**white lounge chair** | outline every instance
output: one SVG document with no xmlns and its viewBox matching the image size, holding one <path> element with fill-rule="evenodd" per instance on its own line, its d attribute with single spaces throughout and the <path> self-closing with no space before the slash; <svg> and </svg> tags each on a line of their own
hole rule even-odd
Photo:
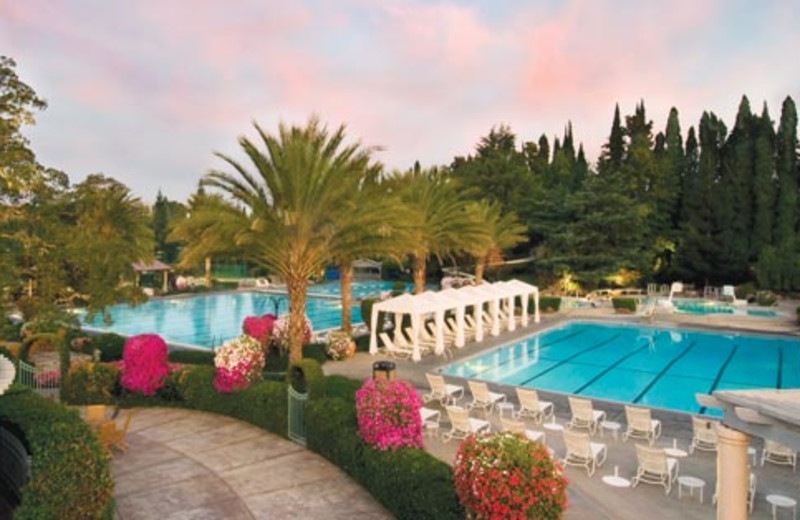
<svg viewBox="0 0 800 520">
<path fill-rule="evenodd" d="M 788 465 L 792 467 L 793 473 L 796 469 L 797 459 L 797 452 L 786 446 L 777 442 L 765 439 L 762 453 L 761 464 L 762 468 L 767 461 L 778 465 Z"/>
<path fill-rule="evenodd" d="M 641 482 L 662 485 L 665 487 L 665 493 L 670 494 L 672 483 L 678 478 L 679 465 L 677 459 L 668 457 L 663 449 L 646 446 L 642 444 L 636 444 L 635 446 L 638 465 L 636 475 L 632 480 L 633 488 Z"/>
<path fill-rule="evenodd" d="M 563 461 L 565 465 L 572 465 L 585 467 L 587 471 L 588 476 L 592 476 L 598 466 L 599 468 L 606 459 L 607 453 L 606 444 L 591 442 L 589 434 L 567 430 L 563 431 L 566 453 Z"/>
<path fill-rule="evenodd" d="M 536 442 L 545 443 L 545 433 L 541 431 L 535 430 L 527 429 L 524 422 L 519 420 L 509 419 L 501 416 L 500 421 L 503 431 L 518 433 L 524 435 L 529 439 Z"/>
<path fill-rule="evenodd" d="M 554 415 L 554 405 L 552 402 L 539 400 L 538 391 L 534 390 L 517 387 L 516 390 L 517 396 L 520 403 L 520 409 L 516 414 L 517 419 L 529 415 L 535 422 L 540 423 Z"/>
<path fill-rule="evenodd" d="M 650 409 L 630 406 L 626 405 L 625 409 L 627 424 L 627 429 L 623 434 L 622 438 L 624 442 L 629 438 L 635 438 L 647 440 L 650 445 L 653 445 L 654 441 L 661 435 L 661 421 L 652 418 Z"/>
<path fill-rule="evenodd" d="M 399 359 L 409 359 L 413 354 L 413 348 L 406 346 L 401 346 L 394 343 L 387 333 L 381 332 L 379 336 L 383 345 L 383 353 L 389 356 L 398 358 Z"/>
<path fill-rule="evenodd" d="M 566 424 L 567 428 L 587 428 L 592 436 L 595 433 L 600 422 L 606 418 L 606 411 L 594 410 L 591 400 L 570 396 L 569 401 L 572 416 L 571 420 Z"/>
<path fill-rule="evenodd" d="M 442 434 L 442 441 L 447 442 L 453 438 L 460 439 L 464 439 L 470 435 L 482 432 L 489 433 L 491 428 L 489 421 L 469 417 L 469 411 L 463 408 L 455 406 L 447 406 L 446 411 L 451 424 L 451 430 Z"/>
<path fill-rule="evenodd" d="M 495 404 L 499 402 L 506 402 L 507 398 L 505 394 L 488 391 L 488 385 L 484 382 L 469 380 L 468 383 L 472 396 L 472 401 L 467 405 L 467 409 L 482 408 L 486 413 L 491 413 Z"/>
<path fill-rule="evenodd" d="M 424 336 L 421 333 L 417 338 L 418 345 L 422 354 L 435 353 L 435 341 L 430 341 Z M 413 348 L 413 343 L 414 335 L 413 328 L 409 327 L 406 327 L 403 334 L 404 342 L 402 346 L 406 348 Z"/>
<path fill-rule="evenodd" d="M 435 399 L 440 401 L 443 405 L 450 404 L 454 404 L 459 398 L 463 397 L 465 387 L 458 385 L 447 384 L 442 375 L 426 373 L 426 377 L 431 389 L 430 393 L 423 395 L 423 401 L 428 402 Z"/>
<path fill-rule="evenodd" d="M 696 450 L 709 451 L 717 451 L 718 441 L 718 436 L 717 429 L 720 421 L 717 421 L 704 419 L 696 416 L 692 416 L 693 436 L 689 450 L 690 455 Z"/>
<path fill-rule="evenodd" d="M 749 512 L 752 514 L 754 506 L 755 498 L 757 491 L 757 478 L 755 474 L 751 472 L 749 475 L 749 480 L 747 501 L 748 507 Z M 715 504 L 718 498 L 718 491 L 719 481 L 717 481 L 715 492 L 712 498 L 712 504 Z"/>
</svg>

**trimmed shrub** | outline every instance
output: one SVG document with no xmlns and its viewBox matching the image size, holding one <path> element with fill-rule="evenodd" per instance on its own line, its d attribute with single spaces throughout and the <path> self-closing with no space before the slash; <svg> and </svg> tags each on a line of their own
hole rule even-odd
<svg viewBox="0 0 800 520">
<path fill-rule="evenodd" d="M 168 353 L 168 361 L 172 363 L 190 364 L 197 365 L 209 365 L 213 366 L 215 353 L 212 351 L 176 350 Z"/>
<path fill-rule="evenodd" d="M 22 339 L 21 333 L 22 323 L 16 323 L 6 318 L 0 320 L 0 340 L 15 342 L 20 342 Z"/>
<path fill-rule="evenodd" d="M 624 312 L 635 313 L 637 308 L 637 300 L 633 298 L 612 298 L 612 305 L 616 312 Z"/>
<path fill-rule="evenodd" d="M 310 399 L 324 398 L 326 394 L 326 379 L 323 371 L 320 365 L 316 360 L 304 358 L 299 362 L 292 365 L 290 372 L 292 386 L 298 391 L 303 392 L 308 392 Z"/>
<path fill-rule="evenodd" d="M 62 400 L 76 405 L 99 403 L 112 403 L 119 385 L 120 371 L 116 366 L 106 363 L 81 363 L 70 368 L 62 388 Z"/>
<path fill-rule="evenodd" d="M 756 304 L 760 306 L 772 306 L 776 305 L 777 301 L 777 296 L 771 291 L 760 291 L 756 293 Z"/>
<path fill-rule="evenodd" d="M 123 336 L 113 333 L 104 333 L 93 338 L 93 342 L 94 348 L 100 350 L 100 361 L 108 362 L 113 361 L 118 361 L 122 359 L 126 338 Z"/>
<path fill-rule="evenodd" d="M 543 296 L 539 298 L 539 306 L 541 312 L 556 312 L 560 309 L 561 301 L 560 297 Z M 533 300 L 532 298 L 529 302 L 529 314 L 535 311 Z"/>
<path fill-rule="evenodd" d="M 370 448 L 359 436 L 354 402 L 336 398 L 310 400 L 306 410 L 306 425 L 308 448 L 320 454 L 347 472 L 400 520 L 433 520 L 464 519 L 464 511 L 457 499 L 453 486 L 451 467 L 422 450 L 405 448 L 394 451 L 381 451 Z"/>
<path fill-rule="evenodd" d="M 113 499 L 114 485 L 109 468 L 109 458 L 88 426 L 75 413 L 26 389 L 16 388 L 7 392 L 0 400 L 0 421 L 12 430 L 21 432 L 24 437 L 23 442 L 30 451 L 32 463 L 31 479 L 22 490 L 22 500 L 20 505 L 13 513 L 16 520 L 113 518 Z"/>
<path fill-rule="evenodd" d="M 350 402 L 355 402 L 355 398 L 356 392 L 362 387 L 362 382 L 339 375 L 326 376 L 326 395 L 330 398 L 340 398 Z"/>
</svg>

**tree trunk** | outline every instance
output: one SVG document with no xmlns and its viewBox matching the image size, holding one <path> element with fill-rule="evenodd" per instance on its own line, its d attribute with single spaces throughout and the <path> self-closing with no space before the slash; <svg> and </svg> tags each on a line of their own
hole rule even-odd
<svg viewBox="0 0 800 520">
<path fill-rule="evenodd" d="M 484 259 L 480 258 L 476 259 L 475 276 L 475 282 L 477 286 L 483 283 L 484 274 L 485 268 L 485 263 Z"/>
<path fill-rule="evenodd" d="M 211 289 L 212 285 L 211 272 L 212 260 L 210 255 L 206 255 L 204 260 L 205 276 L 205 282 L 207 287 Z"/>
<path fill-rule="evenodd" d="M 306 278 L 287 277 L 286 282 L 289 301 L 289 363 L 294 363 L 299 362 L 302 358 L 303 335 L 305 320 L 304 321 L 308 281 Z"/>
<path fill-rule="evenodd" d="M 415 294 L 420 294 L 424 291 L 426 264 L 426 260 L 425 256 L 413 255 L 413 268 L 414 290 Z"/>
<path fill-rule="evenodd" d="M 348 260 L 344 260 L 339 263 L 339 270 L 342 308 L 341 315 L 341 329 L 349 334 L 352 332 L 351 304 L 351 290 L 353 274 L 353 268 L 352 261 Z M 369 317 L 363 317 L 365 322 Z"/>
</svg>

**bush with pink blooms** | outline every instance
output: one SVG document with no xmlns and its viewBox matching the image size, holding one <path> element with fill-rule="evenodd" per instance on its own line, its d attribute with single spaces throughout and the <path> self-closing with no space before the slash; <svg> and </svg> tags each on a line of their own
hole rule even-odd
<svg viewBox="0 0 800 520">
<path fill-rule="evenodd" d="M 226 343 L 216 351 L 214 362 L 216 369 L 213 385 L 218 392 L 229 393 L 245 389 L 252 383 L 261 379 L 265 363 L 265 355 L 263 347 L 257 340 L 247 335 L 243 335 Z"/>
<path fill-rule="evenodd" d="M 271 337 L 273 327 L 277 317 L 273 314 L 266 314 L 262 316 L 249 316 L 244 319 L 242 327 L 243 333 L 257 340 L 264 347 L 266 347 Z"/>
<path fill-rule="evenodd" d="M 123 387 L 128 390 L 141 393 L 145 395 L 151 395 L 163 385 L 164 381 L 170 372 L 170 367 L 167 359 L 168 351 L 167 345 L 161 337 L 155 334 L 143 334 L 129 337 L 125 343 L 123 351 L 123 359 L 124 371 L 120 380 Z"/>
<path fill-rule="evenodd" d="M 392 450 L 406 447 L 419 448 L 423 447 L 422 434 L 422 423 L 419 410 L 422 405 L 421 399 L 413 386 L 404 381 L 369 379 L 356 394 L 356 403 L 359 432 L 364 441 L 380 450 Z"/>
<path fill-rule="evenodd" d="M 289 316 L 287 315 L 275 320 L 272 330 L 272 343 L 281 350 L 288 350 L 289 346 L 289 337 L 290 333 L 289 320 Z M 313 330 L 312 329 L 312 325 L 308 317 L 304 315 L 304 329 L 302 341 L 304 344 L 310 342 Z"/>
<path fill-rule="evenodd" d="M 34 375 L 34 381 L 37 387 L 44 388 L 58 388 L 60 383 L 61 376 L 59 370 L 45 370 L 47 371 L 36 372 Z"/>
</svg>

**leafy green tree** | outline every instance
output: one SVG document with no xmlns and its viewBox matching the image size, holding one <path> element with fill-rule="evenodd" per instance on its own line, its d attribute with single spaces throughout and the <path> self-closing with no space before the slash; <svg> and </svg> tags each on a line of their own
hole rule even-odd
<svg viewBox="0 0 800 520">
<path fill-rule="evenodd" d="M 598 164 L 598 173 L 602 175 L 607 171 L 615 171 L 621 168 L 625 152 L 625 145 L 623 127 L 622 129 L 619 105 L 617 104 L 615 108 L 614 116 L 608 142 L 604 146 Z"/>
<path fill-rule="evenodd" d="M 169 230 L 173 220 L 184 217 L 186 212 L 185 206 L 179 202 L 170 200 L 162 194 L 160 189 L 157 194 L 156 200 L 152 208 L 152 218 L 151 225 L 153 229 L 155 241 L 155 253 L 157 257 L 166 263 L 171 264 L 178 260 L 179 250 L 179 243 L 169 240 Z"/>
<path fill-rule="evenodd" d="M 213 170 L 204 177 L 203 184 L 221 189 L 243 207 L 250 225 L 243 227 L 231 238 L 246 248 L 253 261 L 280 275 L 286 282 L 289 300 L 289 362 L 298 362 L 302 357 L 302 345 L 307 289 L 310 279 L 321 271 L 329 260 L 342 216 L 352 209 L 353 195 L 371 168 L 371 151 L 356 144 L 344 145 L 345 129 L 342 125 L 332 133 L 314 117 L 303 127 L 280 125 L 277 135 L 268 134 L 255 124 L 260 144 L 241 136 L 239 143 L 252 164 L 252 171 L 231 157 L 219 154 L 234 173 Z"/>
</svg>

